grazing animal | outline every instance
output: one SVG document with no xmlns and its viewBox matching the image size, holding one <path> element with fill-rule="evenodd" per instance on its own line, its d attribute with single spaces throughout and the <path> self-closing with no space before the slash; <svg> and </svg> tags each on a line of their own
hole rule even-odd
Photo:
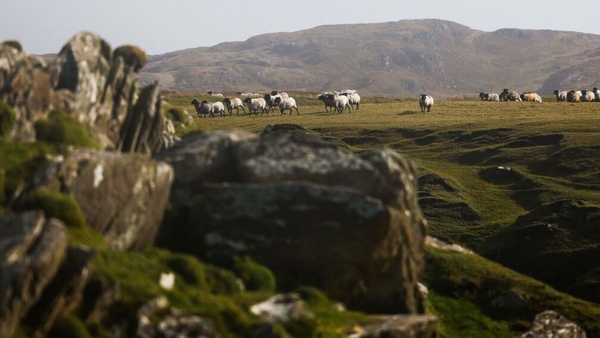
<svg viewBox="0 0 600 338">
<path fill-rule="evenodd" d="M 318 100 L 324 101 L 326 113 L 327 112 L 329 112 L 328 107 L 336 108 L 335 102 L 333 99 L 329 100 L 329 95 L 334 95 L 328 92 L 324 92 L 326 93 L 323 93 L 318 96 Z"/>
<path fill-rule="evenodd" d="M 236 97 L 232 99 L 226 98 L 223 101 L 224 104 L 226 108 L 227 107 L 229 114 L 232 115 L 233 108 L 234 109 L 236 109 L 236 115 L 240 114 L 239 113 L 239 108 L 241 108 L 242 109 L 244 113 L 246 113 L 242 100 Z"/>
<path fill-rule="evenodd" d="M 275 96 L 279 96 L 278 95 L 282 97 L 282 99 L 289 98 L 289 96 L 287 92 L 283 92 L 273 91 L 272 90 L 271 95 Z"/>
<path fill-rule="evenodd" d="M 487 95 L 489 94 L 482 92 L 480 92 L 479 97 L 480 97 L 482 101 L 487 101 Z"/>
<path fill-rule="evenodd" d="M 580 101 L 581 95 L 582 95 L 580 91 L 579 91 L 572 90 L 567 93 L 567 100 L 568 102 L 579 103 Z"/>
<path fill-rule="evenodd" d="M 526 92 L 522 94 L 521 93 L 520 97 L 522 101 L 527 102 L 542 102 L 542 100 L 541 96 L 536 93 L 532 92 Z"/>
<path fill-rule="evenodd" d="M 266 103 L 269 110 L 274 110 L 277 105 L 275 102 L 276 98 L 279 97 L 284 98 L 280 95 L 276 94 L 275 95 L 269 94 L 265 94 L 264 97 L 264 99 Z"/>
<path fill-rule="evenodd" d="M 223 97 L 223 94 L 219 93 L 213 93 L 212 91 L 208 91 L 207 94 L 210 96 L 219 97 Z"/>
<path fill-rule="evenodd" d="M 349 90 L 347 91 L 341 92 L 340 95 L 344 95 L 344 96 L 348 97 L 349 103 L 352 108 L 355 104 L 356 105 L 356 109 L 359 110 L 360 102 L 361 99 L 359 94 L 354 90 Z"/>
<path fill-rule="evenodd" d="M 499 99 L 502 101 L 522 101 L 522 100 L 519 94 L 515 91 L 508 91 L 510 90 L 505 88 L 501 94 L 500 95 Z"/>
<path fill-rule="evenodd" d="M 557 101 L 558 102 L 563 102 L 567 100 L 567 91 L 564 91 L 554 90 L 553 94 L 556 95 Z"/>
<path fill-rule="evenodd" d="M 290 97 L 286 98 L 278 97 L 275 100 L 275 102 L 279 107 L 281 115 L 283 115 L 285 110 L 290 110 L 290 116 L 292 115 L 293 111 L 292 109 L 296 109 L 297 115 L 299 115 L 299 112 L 296 103 L 295 99 L 294 99 Z"/>
<path fill-rule="evenodd" d="M 499 101 L 499 95 L 495 93 L 484 93 L 484 97 L 483 95 L 482 100 L 489 101 Z"/>
<path fill-rule="evenodd" d="M 426 108 L 428 113 L 429 112 L 430 112 L 432 105 L 433 107 L 434 101 L 434 100 L 432 96 L 425 94 L 420 94 L 419 99 L 419 103 L 422 114 L 423 112 L 424 114 Z"/>
<path fill-rule="evenodd" d="M 595 101 L 595 94 L 596 93 L 585 90 L 581 90 L 581 95 L 582 93 L 580 100 L 583 102 L 591 102 Z"/>
<path fill-rule="evenodd" d="M 351 113 L 351 108 L 348 97 L 343 95 L 338 95 L 330 94 L 327 96 L 327 100 L 333 103 L 335 111 L 336 111 L 341 114 L 347 108 L 349 113 Z"/>
<path fill-rule="evenodd" d="M 257 110 L 261 109 L 261 116 L 266 111 L 268 115 L 268 111 L 266 108 L 266 101 L 262 98 L 251 98 L 247 97 L 244 101 L 247 105 L 249 110 L 249 116 L 251 116 L 253 112 L 257 114 L 258 116 Z"/>
<path fill-rule="evenodd" d="M 203 118 L 201 117 L 206 117 L 207 113 L 210 117 L 214 117 L 213 108 L 212 109 L 212 104 L 205 100 L 201 102 L 200 102 L 196 99 L 195 99 L 190 103 L 194 106 L 197 113 L 198 117 Z"/>
<path fill-rule="evenodd" d="M 596 102 L 600 102 L 600 93 L 597 87 L 594 87 L 592 92 L 595 94 L 595 100 Z"/>
</svg>

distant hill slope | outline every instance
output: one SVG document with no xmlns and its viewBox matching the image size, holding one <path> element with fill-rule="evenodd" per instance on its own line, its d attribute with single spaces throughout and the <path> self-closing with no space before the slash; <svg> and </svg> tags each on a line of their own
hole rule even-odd
<svg viewBox="0 0 600 338">
<path fill-rule="evenodd" d="M 509 88 L 519 91 L 539 91 L 546 96 L 556 89 L 590 88 L 600 86 L 600 35 L 544 30 L 501 29 L 494 32 L 482 32 L 453 22 L 431 19 L 370 24 L 329 25 L 296 32 L 258 35 L 242 42 L 229 42 L 210 47 L 202 47 L 153 56 L 141 73 L 141 81 L 148 82 L 158 79 L 162 87 L 179 90 L 209 90 L 225 92 L 283 90 L 319 91 L 352 88 L 370 95 L 414 96 L 425 91 L 437 96 L 473 95 L 481 91 L 497 92 Z"/>
</svg>

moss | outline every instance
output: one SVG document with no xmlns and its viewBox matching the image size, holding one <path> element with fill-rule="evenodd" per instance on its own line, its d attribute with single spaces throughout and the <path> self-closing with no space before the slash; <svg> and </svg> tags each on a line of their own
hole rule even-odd
<svg viewBox="0 0 600 338">
<path fill-rule="evenodd" d="M 5 170 L 1 168 L 0 169 L 0 214 L 2 210 L 2 206 L 4 205 L 5 201 Z"/>
<path fill-rule="evenodd" d="M 148 60 L 146 53 L 138 47 L 133 45 L 125 45 L 121 46 L 114 50 L 113 55 L 115 59 L 118 57 L 122 57 L 125 63 L 133 68 L 136 73 L 143 68 L 147 64 Z"/>
<path fill-rule="evenodd" d="M 54 150 L 42 144 L 34 143 L 23 143 L 10 141 L 0 138 L 0 168 L 4 169 L 5 173 L 4 190 L 4 194 L 8 200 L 19 186 L 22 186 L 35 170 L 47 163 L 46 154 Z"/>
<path fill-rule="evenodd" d="M 10 46 L 16 49 L 20 52 L 24 51 L 23 50 L 23 48 L 20 42 L 16 40 L 6 40 L 8 41 L 4 41 L 3 44 Z"/>
<path fill-rule="evenodd" d="M 207 276 L 207 280 L 210 291 L 215 294 L 220 295 L 230 295 L 239 294 L 241 291 L 241 287 L 238 281 L 236 276 L 231 272 L 227 270 L 221 269 L 211 265 L 207 264 L 206 266 Z"/>
<path fill-rule="evenodd" d="M 59 337 L 62 338 L 92 338 L 92 336 L 87 329 L 84 323 L 77 317 L 72 315 L 68 315 L 57 320 L 48 335 L 49 338 Z"/>
<path fill-rule="evenodd" d="M 40 189 L 32 194 L 25 203 L 25 209 L 40 209 L 44 211 L 47 217 L 52 217 L 62 220 L 68 227 L 77 228 L 87 227 L 85 218 L 77 202 L 70 196 L 59 192 L 46 189 Z"/>
<path fill-rule="evenodd" d="M 246 257 L 247 258 L 236 258 L 235 260 L 233 269 L 237 276 L 241 278 L 248 290 L 257 291 L 275 291 L 276 285 L 276 281 L 274 275 L 268 268 L 257 263 L 251 259 Z"/>
<path fill-rule="evenodd" d="M 300 295 L 303 300 L 309 304 L 317 306 L 327 306 L 331 305 L 331 303 L 327 296 L 323 292 L 316 288 L 307 286 L 302 286 L 293 291 Z"/>
<path fill-rule="evenodd" d="M 36 139 L 51 144 L 58 146 L 63 146 L 88 147 L 99 148 L 98 143 L 90 136 L 88 131 L 85 126 L 76 121 L 65 113 L 53 109 L 49 114 L 47 119 L 39 119 L 34 125 L 36 132 Z"/>
<path fill-rule="evenodd" d="M 318 325 L 317 321 L 313 318 L 305 318 L 307 317 L 296 320 L 293 320 L 288 322 L 283 325 L 286 331 L 289 332 L 292 337 L 304 337 L 309 338 L 317 336 L 318 329 Z"/>
<path fill-rule="evenodd" d="M 177 122 L 185 123 L 187 119 L 185 114 L 182 109 L 176 108 L 171 108 L 167 110 L 166 114 L 167 118 Z"/>
<path fill-rule="evenodd" d="M 181 254 L 177 254 L 167 259 L 167 266 L 180 276 L 187 283 L 191 285 L 197 286 L 205 290 L 208 286 L 206 275 L 206 267 L 194 257 L 190 255 Z"/>
<path fill-rule="evenodd" d="M 10 105 L 0 99 L 0 136 L 4 137 L 11 131 L 14 126 L 16 122 L 16 114 Z"/>
</svg>

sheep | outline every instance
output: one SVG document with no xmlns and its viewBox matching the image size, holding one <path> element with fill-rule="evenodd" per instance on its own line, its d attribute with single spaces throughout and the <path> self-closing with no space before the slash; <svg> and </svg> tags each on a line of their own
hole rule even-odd
<svg viewBox="0 0 600 338">
<path fill-rule="evenodd" d="M 198 116 L 199 117 L 201 118 L 209 114 L 210 117 L 214 117 L 213 109 L 212 104 L 205 100 L 200 103 L 197 99 L 195 99 L 190 103 L 194 106 Z"/>
<path fill-rule="evenodd" d="M 279 107 L 281 114 L 282 115 L 283 115 L 285 110 L 290 110 L 290 117 L 294 111 L 291 109 L 295 108 L 298 116 L 299 112 L 296 103 L 295 99 L 288 97 L 289 98 L 276 97 L 275 102 Z"/>
<path fill-rule="evenodd" d="M 541 95 L 540 97 L 537 93 L 531 92 L 526 92 L 522 94 L 521 93 L 520 97 L 522 101 L 531 102 L 542 102 Z"/>
<path fill-rule="evenodd" d="M 328 107 L 336 107 L 335 102 L 333 99 L 331 100 L 328 99 L 329 95 L 334 95 L 328 92 L 324 92 L 317 97 L 319 101 L 320 100 L 323 101 L 325 105 L 325 108 L 326 112 L 329 112 Z"/>
<path fill-rule="evenodd" d="M 351 113 L 351 108 L 348 97 L 347 96 L 339 95 L 329 94 L 326 99 L 328 101 L 333 104 L 334 110 L 341 114 L 347 108 L 349 113 Z"/>
<path fill-rule="evenodd" d="M 353 105 L 357 105 L 356 106 L 357 111 L 359 109 L 360 101 L 360 97 L 358 93 L 355 91 L 349 90 L 347 91 L 341 92 L 340 95 L 344 95 L 344 96 L 348 97 L 350 106 L 353 107 Z"/>
<path fill-rule="evenodd" d="M 282 100 L 283 99 L 289 98 L 289 96 L 287 92 L 279 92 L 279 93 L 276 91 L 272 91 L 270 95 L 275 96 L 281 96 Z"/>
<path fill-rule="evenodd" d="M 501 94 L 500 93 L 499 99 L 502 101 L 522 101 L 521 97 L 520 96 L 517 92 L 513 91 L 508 91 L 510 90 L 505 88 Z"/>
<path fill-rule="evenodd" d="M 486 96 L 489 94 L 482 92 L 481 93 L 480 91 L 479 96 L 482 101 L 486 101 L 487 100 Z"/>
<path fill-rule="evenodd" d="M 581 95 L 582 93 L 580 100 L 583 102 L 591 102 L 595 101 L 595 93 L 585 90 L 581 90 Z"/>
<path fill-rule="evenodd" d="M 499 95 L 495 93 L 482 93 L 485 95 L 482 98 L 482 100 L 489 101 L 499 101 Z"/>
<path fill-rule="evenodd" d="M 223 102 L 227 108 L 230 115 L 231 117 L 233 109 L 236 109 L 236 115 L 240 114 L 239 113 L 239 108 L 241 108 L 242 109 L 244 113 L 246 113 L 242 100 L 236 97 L 232 99 L 226 98 L 223 101 Z"/>
<path fill-rule="evenodd" d="M 553 94 L 556 95 L 557 102 L 562 102 L 567 100 L 567 91 L 564 91 L 554 90 Z"/>
<path fill-rule="evenodd" d="M 266 111 L 268 115 L 268 110 L 266 110 L 266 101 L 262 98 L 246 98 L 243 102 L 247 104 L 249 111 L 249 116 L 251 116 L 253 112 L 257 114 L 257 110 L 261 109 L 261 116 Z"/>
<path fill-rule="evenodd" d="M 213 93 L 212 91 L 208 91 L 207 94 L 210 96 L 219 97 L 223 97 L 223 94 L 219 93 Z"/>
<path fill-rule="evenodd" d="M 426 112 L 425 111 L 426 108 L 428 113 L 430 110 L 434 103 L 434 100 L 432 96 L 425 94 L 420 94 L 419 99 L 419 103 L 421 110 L 422 113 Z"/>
<path fill-rule="evenodd" d="M 223 103 L 221 102 L 213 102 L 212 105 L 212 110 L 213 114 L 219 114 L 222 116 L 224 116 L 225 109 Z"/>
<path fill-rule="evenodd" d="M 567 101 L 570 102 L 576 103 L 580 102 L 581 95 L 582 95 L 580 91 L 570 90 L 567 94 Z"/>
<path fill-rule="evenodd" d="M 593 88 L 593 92 L 595 95 L 595 100 L 596 102 L 600 102 L 600 93 L 597 87 L 595 87 Z"/>
<path fill-rule="evenodd" d="M 275 99 L 278 97 L 284 98 L 282 96 L 277 94 L 275 95 L 269 94 L 265 94 L 264 97 L 263 97 L 266 103 L 269 110 L 274 110 L 277 105 L 276 103 L 275 105 Z"/>
</svg>

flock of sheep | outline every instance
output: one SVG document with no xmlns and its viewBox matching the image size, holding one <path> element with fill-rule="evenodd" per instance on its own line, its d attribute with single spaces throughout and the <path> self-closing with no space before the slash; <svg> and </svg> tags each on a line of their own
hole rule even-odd
<svg viewBox="0 0 600 338">
<path fill-rule="evenodd" d="M 514 91 L 510 91 L 509 89 L 504 89 L 501 94 L 489 93 L 480 92 L 479 97 L 484 101 L 519 101 L 542 102 L 541 96 L 533 92 L 527 92 L 520 94 Z M 594 87 L 592 91 L 584 90 L 577 90 L 563 91 L 555 90 L 553 94 L 556 96 L 557 102 L 567 101 L 568 102 L 600 102 L 600 91 Z"/>
<path fill-rule="evenodd" d="M 288 109 L 292 115 L 294 108 L 298 116 L 299 112 L 295 99 L 291 97 L 285 92 L 272 91 L 270 94 L 265 94 L 261 99 L 260 94 L 237 92 L 239 96 L 246 97 L 243 102 L 239 97 L 229 98 L 225 98 L 220 102 L 209 102 L 205 100 L 201 102 L 195 99 L 190 103 L 195 107 L 198 117 L 214 117 L 218 114 L 223 117 L 226 109 L 231 117 L 234 108 L 238 116 L 240 107 L 245 114 L 244 102 L 245 103 L 250 117 L 253 113 L 257 115 L 260 109 L 261 115 L 268 113 L 278 107 L 282 116 Z M 347 90 L 322 93 L 318 95 L 318 99 L 323 101 L 327 112 L 333 111 L 341 113 L 347 108 L 349 113 L 354 106 L 359 110 L 360 101 L 360 97 L 357 90 Z M 207 93 L 212 97 L 224 98 L 223 94 L 210 92 Z"/>
</svg>

